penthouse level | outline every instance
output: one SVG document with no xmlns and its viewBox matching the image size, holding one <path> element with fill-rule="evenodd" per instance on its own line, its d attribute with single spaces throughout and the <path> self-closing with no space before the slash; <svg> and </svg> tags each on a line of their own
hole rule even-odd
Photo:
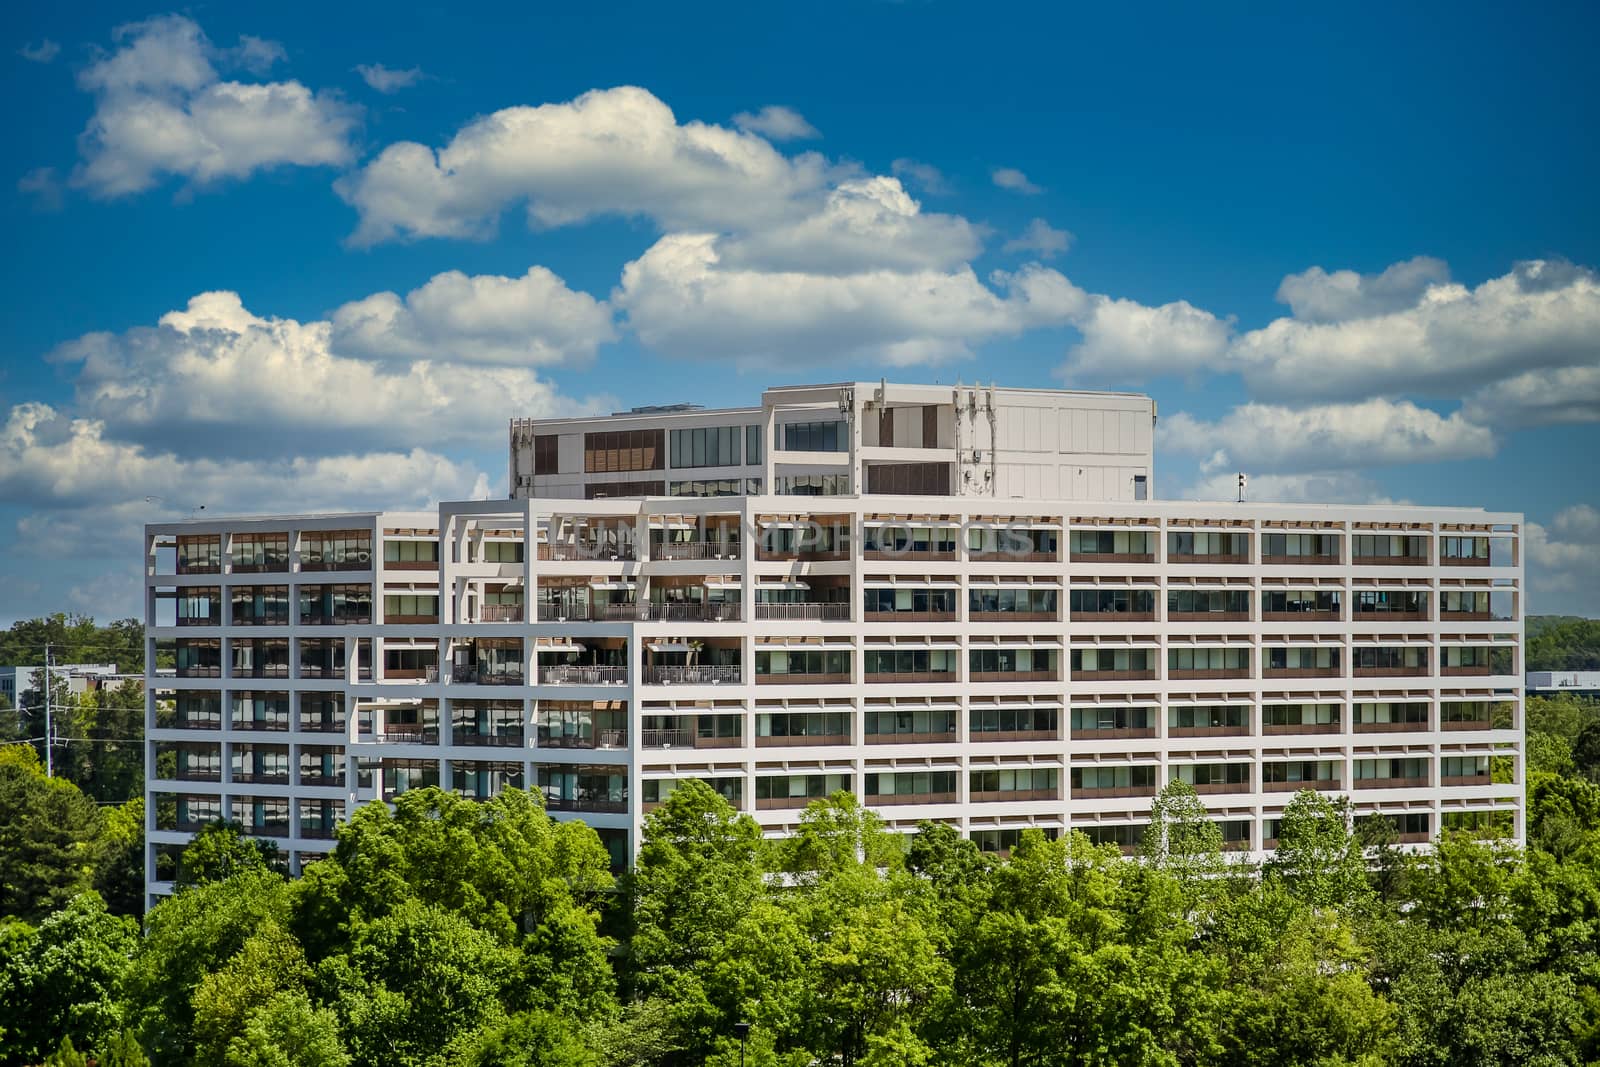
<svg viewBox="0 0 1600 1067">
<path fill-rule="evenodd" d="M 1156 413 L 1151 397 L 1125 393 L 855 382 L 768 389 L 758 407 L 707 410 L 692 404 L 657 406 L 591 418 L 512 421 L 510 435 L 511 496 L 544 498 L 640 496 L 816 495 L 926 495 L 1007 499 L 1143 500 L 1153 495 L 1152 429 Z"/>
<path fill-rule="evenodd" d="M 1194 783 L 1231 846 L 1260 857 L 1272 849 L 1284 804 L 1299 787 L 1350 796 L 1359 818 L 1388 817 L 1409 844 L 1454 827 L 1523 838 L 1521 516 L 1472 509 L 858 495 L 827 497 L 540 499 L 448 503 L 431 512 L 209 520 L 146 527 L 149 889 L 167 889 L 175 852 L 206 819 L 229 815 L 286 850 L 295 868 L 332 847 L 333 830 L 355 805 L 431 784 L 479 798 L 511 784 L 540 791 L 557 817 L 586 819 L 626 864 L 645 815 L 686 779 L 704 779 L 774 836 L 792 831 L 809 799 L 850 788 L 901 831 L 926 818 L 949 822 L 988 849 L 1006 849 L 1028 825 L 1136 847 L 1156 791 L 1173 777 Z"/>
</svg>

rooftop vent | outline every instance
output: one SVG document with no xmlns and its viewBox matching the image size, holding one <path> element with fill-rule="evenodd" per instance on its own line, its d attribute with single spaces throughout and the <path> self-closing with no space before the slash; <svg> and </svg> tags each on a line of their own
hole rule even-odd
<svg viewBox="0 0 1600 1067">
<path fill-rule="evenodd" d="M 693 403 L 675 403 L 677 404 L 635 406 L 624 412 L 616 412 L 615 415 L 647 415 L 673 413 L 678 413 L 703 410 L 704 405 Z"/>
</svg>

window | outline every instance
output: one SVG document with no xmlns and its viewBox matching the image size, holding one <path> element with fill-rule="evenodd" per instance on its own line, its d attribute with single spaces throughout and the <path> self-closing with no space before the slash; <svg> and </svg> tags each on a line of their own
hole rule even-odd
<svg viewBox="0 0 1600 1067">
<path fill-rule="evenodd" d="M 439 597 L 435 594 L 386 594 L 384 598 L 384 611 L 385 619 L 392 622 L 404 618 L 414 618 L 437 619 L 439 611 Z"/>
<path fill-rule="evenodd" d="M 849 651 L 811 650 L 796 649 L 792 650 L 756 650 L 756 676 L 799 675 L 840 675 L 849 673 Z"/>
<path fill-rule="evenodd" d="M 1330 703 L 1310 704 L 1268 704 L 1263 707 L 1263 725 L 1268 726 L 1287 727 L 1337 725 L 1341 722 L 1339 705 Z"/>
<path fill-rule="evenodd" d="M 1135 475 L 1133 479 L 1134 501 L 1143 501 L 1148 499 L 1148 480 L 1146 475 Z"/>
<path fill-rule="evenodd" d="M 747 465 L 755 465 L 763 462 L 763 427 L 759 425 L 747 425 L 745 429 L 745 461 Z"/>
<path fill-rule="evenodd" d="M 700 479 L 671 481 L 669 490 L 670 495 L 684 497 L 716 497 L 760 494 L 761 478 L 732 478 L 730 479 Z"/>
<path fill-rule="evenodd" d="M 867 738 L 900 735 L 923 735 L 948 736 L 951 741 L 955 739 L 958 712 L 950 710 L 900 708 L 892 710 L 866 711 L 864 717 L 864 730 Z"/>
<path fill-rule="evenodd" d="M 535 435 L 533 452 L 534 468 L 533 473 L 537 476 L 559 474 L 559 434 Z"/>
<path fill-rule="evenodd" d="M 176 547 L 177 574 L 206 573 L 217 573 L 220 569 L 220 535 L 198 535 L 196 536 L 178 536 Z"/>
<path fill-rule="evenodd" d="M 1425 646 L 1358 647 L 1354 651 L 1354 667 L 1358 670 L 1378 670 L 1426 672 L 1429 661 L 1429 649 Z"/>
<path fill-rule="evenodd" d="M 1070 610 L 1074 616 L 1084 614 L 1152 614 L 1154 610 L 1154 592 L 1150 590 L 1108 589 L 1075 589 L 1070 591 Z"/>
<path fill-rule="evenodd" d="M 944 796 L 953 800 L 956 791 L 957 771 L 903 771 L 891 773 L 868 773 L 865 777 L 865 793 L 868 797 L 915 796 L 923 797 Z"/>
<path fill-rule="evenodd" d="M 1249 551 L 1249 535 L 1244 533 L 1201 531 L 1173 531 L 1168 533 L 1168 556 L 1198 556 L 1245 557 Z"/>
<path fill-rule="evenodd" d="M 1428 554 L 1427 538 L 1422 536 L 1357 534 L 1352 539 L 1352 556 L 1357 559 L 1425 559 Z"/>
<path fill-rule="evenodd" d="M 1156 534 L 1144 531 L 1072 530 L 1070 542 L 1072 556 L 1077 557 L 1103 555 L 1153 557 Z"/>
<path fill-rule="evenodd" d="M 1354 705 L 1354 719 L 1357 724 L 1407 724 L 1425 727 L 1429 720 L 1429 705 L 1425 703 L 1362 702 Z"/>
<path fill-rule="evenodd" d="M 665 494 L 665 482 L 660 480 L 653 481 L 626 481 L 595 483 L 588 483 L 585 487 L 585 499 L 591 499 L 661 496 Z"/>
<path fill-rule="evenodd" d="M 1203 615 L 1208 614 L 1249 616 L 1249 592 L 1244 590 L 1215 590 L 1169 589 L 1167 607 L 1168 615 Z"/>
<path fill-rule="evenodd" d="M 942 462 L 921 463 L 874 463 L 867 468 L 867 493 L 881 495 L 929 495 L 944 496 L 950 494 L 950 464 Z"/>
<path fill-rule="evenodd" d="M 384 544 L 384 559 L 387 564 L 406 563 L 416 563 L 433 564 L 438 562 L 438 542 L 430 540 L 386 540 Z"/>
<path fill-rule="evenodd" d="M 371 563 L 371 542 L 372 534 L 370 530 L 350 530 L 346 531 L 306 531 L 301 534 L 301 570 L 365 569 Z"/>
<path fill-rule="evenodd" d="M 372 611 L 371 586 L 362 584 L 301 586 L 299 590 L 299 611 L 301 624 L 353 624 L 370 622 Z"/>
<path fill-rule="evenodd" d="M 1246 648 L 1168 648 L 1168 669 L 1176 671 L 1239 672 L 1248 672 L 1250 668 L 1250 650 Z"/>
<path fill-rule="evenodd" d="M 873 675 L 914 674 L 955 674 L 959 654 L 957 650 L 927 649 L 869 649 L 864 652 L 865 672 L 870 683 Z"/>
<path fill-rule="evenodd" d="M 740 465 L 741 439 L 744 435 L 739 426 L 721 426 L 671 430 L 671 468 L 683 468 L 729 466 Z"/>
<path fill-rule="evenodd" d="M 236 534 L 231 537 L 231 555 L 232 569 L 238 573 L 284 571 L 289 570 L 289 554 L 288 533 Z"/>
<path fill-rule="evenodd" d="M 1179 765 L 1174 768 L 1176 779 L 1193 786 L 1248 786 L 1250 765 L 1245 763 L 1204 763 L 1202 764 Z"/>
<path fill-rule="evenodd" d="M 975 770 L 969 772 L 969 787 L 972 795 L 983 794 L 1006 793 L 1057 793 L 1059 789 L 1060 773 L 1059 768 L 1033 767 L 1023 767 L 1011 769 L 989 770 Z"/>
<path fill-rule="evenodd" d="M 1133 789 L 1154 788 L 1157 768 L 1153 766 L 1106 766 L 1096 767 L 1073 768 L 1071 772 L 1071 787 L 1074 793 L 1084 790 Z"/>
<path fill-rule="evenodd" d="M 1169 706 L 1168 714 L 1169 728 L 1177 730 L 1199 730 L 1222 729 L 1243 730 L 1247 728 L 1249 719 L 1249 707 L 1240 705 Z"/>
<path fill-rule="evenodd" d="M 868 588 L 863 592 L 864 611 L 868 613 L 893 613 L 954 614 L 956 610 L 958 589 L 892 588 Z"/>
<path fill-rule="evenodd" d="M 1058 652 L 1055 648 L 1013 648 L 969 649 L 969 670 L 971 674 L 1044 673 L 1054 676 L 1058 666 Z"/>
<path fill-rule="evenodd" d="M 835 420 L 784 424 L 781 428 L 783 435 L 783 449 L 787 451 L 832 452 L 848 451 L 848 432 L 844 421 Z"/>
<path fill-rule="evenodd" d="M 1074 736 L 1084 733 L 1099 731 L 1146 731 L 1152 728 L 1154 720 L 1152 707 L 1074 707 L 1071 712 L 1071 729 Z"/>
<path fill-rule="evenodd" d="M 288 586 L 234 586 L 231 592 L 232 621 L 236 625 L 287 625 L 289 621 Z"/>
<path fill-rule="evenodd" d="M 1473 560 L 1488 561 L 1490 554 L 1489 538 L 1482 537 L 1446 536 L 1440 538 L 1440 555 L 1442 560 L 1458 561 Z"/>
<path fill-rule="evenodd" d="M 756 800 L 798 800 L 823 798 L 852 788 L 851 774 L 812 774 L 808 775 L 782 775 L 757 777 L 755 781 Z"/>
<path fill-rule="evenodd" d="M 1465 756 L 1463 757 L 1441 757 L 1440 762 L 1440 778 L 1481 778 L 1487 781 L 1490 775 L 1490 756 Z"/>
<path fill-rule="evenodd" d="M 1050 588 L 969 588 L 969 614 L 1040 614 L 1054 617 L 1057 610 L 1058 591 Z"/>
<path fill-rule="evenodd" d="M 1048 707 L 983 708 L 975 707 L 969 710 L 969 729 L 974 741 L 1005 739 L 1005 735 L 1024 734 L 1044 734 L 1054 737 L 1058 734 L 1060 713 L 1058 708 Z M 1002 735 L 1000 738 L 986 735 Z"/>
<path fill-rule="evenodd" d="M 849 738 L 851 714 L 847 712 L 763 712 L 756 715 L 756 733 L 758 737 L 826 737 Z"/>
<path fill-rule="evenodd" d="M 1325 760 L 1321 761 L 1269 762 L 1262 763 L 1262 777 L 1264 783 L 1335 783 L 1340 779 L 1337 761 Z"/>
<path fill-rule="evenodd" d="M 781 476 L 774 479 L 774 494 L 781 495 L 816 496 L 847 495 L 849 491 L 849 479 L 847 475 L 837 474 L 802 474 L 798 475 Z"/>
<path fill-rule="evenodd" d="M 1262 614 L 1298 614 L 1319 613 L 1337 615 L 1341 609 L 1341 592 L 1337 590 L 1272 590 L 1261 592 Z"/>
<path fill-rule="evenodd" d="M 1103 672 L 1152 672 L 1154 668 L 1154 649 L 1127 649 L 1089 648 L 1071 650 L 1071 669 L 1074 674 Z"/>
<path fill-rule="evenodd" d="M 1356 615 L 1371 614 L 1391 614 L 1426 615 L 1429 595 L 1425 592 L 1415 591 L 1359 590 L 1355 593 L 1354 608 Z"/>
<path fill-rule="evenodd" d="M 649 805 L 662 803 L 668 800 L 677 787 L 690 780 L 698 780 L 704 783 L 735 807 L 739 807 L 742 802 L 742 778 L 724 778 L 670 779 L 647 779 L 642 781 L 640 785 L 643 803 Z"/>
<path fill-rule="evenodd" d="M 1338 534 L 1292 533 L 1264 533 L 1262 537 L 1262 554 L 1264 558 L 1305 558 L 1312 561 L 1328 563 L 1337 561 L 1340 550 Z"/>
<path fill-rule="evenodd" d="M 1336 647 L 1300 646 L 1296 647 L 1273 647 L 1264 650 L 1266 658 L 1265 666 L 1267 670 L 1337 672 L 1340 667 L 1340 649 Z"/>
<path fill-rule="evenodd" d="M 591 432 L 584 436 L 584 469 L 586 473 L 620 472 L 664 469 L 664 429 L 639 429 L 634 430 Z"/>
</svg>

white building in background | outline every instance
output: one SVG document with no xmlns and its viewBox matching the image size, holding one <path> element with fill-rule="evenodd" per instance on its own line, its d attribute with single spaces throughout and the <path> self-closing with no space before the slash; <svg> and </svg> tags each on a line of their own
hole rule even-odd
<svg viewBox="0 0 1600 1067">
<path fill-rule="evenodd" d="M 1528 695 L 1553 696 L 1564 694 L 1589 697 L 1600 696 L 1600 671 L 1528 671 L 1526 677 L 1526 691 Z"/>
<path fill-rule="evenodd" d="M 76 697 L 118 681 L 118 669 L 116 664 L 53 664 L 49 671 L 57 680 L 65 683 L 69 696 Z M 42 694 L 34 689 L 35 677 L 44 669 L 42 665 L 26 666 L 0 666 L 0 692 L 14 709 L 26 705 L 31 709 L 35 703 L 42 702 Z"/>
<path fill-rule="evenodd" d="M 278 843 L 296 867 L 332 847 L 333 827 L 356 805 L 427 783 L 482 798 L 509 784 L 541 790 L 552 813 L 590 822 L 625 863 L 645 815 L 684 780 L 702 778 L 774 835 L 792 830 L 810 799 L 849 788 L 901 831 L 927 818 L 949 822 L 987 849 L 1007 849 L 1024 826 L 1079 830 L 1132 849 L 1163 782 L 1191 780 L 1235 849 L 1270 851 L 1284 804 L 1301 787 L 1350 796 L 1359 818 L 1389 816 L 1407 843 L 1459 826 L 1523 837 L 1521 516 L 1473 509 L 1174 502 L 1143 498 L 1152 483 L 1149 398 L 1108 394 L 856 384 L 767 391 L 761 409 L 639 411 L 610 419 L 518 421 L 511 427 L 513 500 L 443 503 L 436 511 L 210 520 L 146 527 L 147 664 L 170 652 L 175 668 L 149 674 L 149 890 L 166 890 L 174 854 L 206 820 L 231 816 Z"/>
</svg>

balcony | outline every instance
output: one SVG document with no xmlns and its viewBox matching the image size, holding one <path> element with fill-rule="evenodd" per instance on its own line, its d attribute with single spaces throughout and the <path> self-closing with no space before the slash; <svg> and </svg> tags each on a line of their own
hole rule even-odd
<svg viewBox="0 0 1600 1067">
<path fill-rule="evenodd" d="M 1041 789 L 989 791 L 973 791 L 968 799 L 973 803 L 1043 801 L 1054 801 L 1060 799 L 1060 790 L 1056 788 Z M 1150 795 L 1155 794 L 1152 788 Z"/>
<path fill-rule="evenodd" d="M 954 611 L 926 611 L 922 612 L 910 611 L 865 611 L 862 618 L 866 622 L 916 623 L 941 622 L 958 622 L 959 614 Z"/>
<path fill-rule="evenodd" d="M 343 787 L 345 783 L 345 777 L 342 773 L 326 774 L 317 773 L 313 774 L 302 771 L 298 781 L 298 785 L 310 787 Z"/>
<path fill-rule="evenodd" d="M 799 548 L 795 547 L 781 548 L 758 547 L 756 558 L 762 561 L 819 561 L 844 560 L 849 558 L 849 551 L 844 548 Z"/>
<path fill-rule="evenodd" d="M 1193 612 L 1169 611 L 1166 616 L 1168 622 L 1245 622 L 1250 620 L 1249 612 L 1234 612 L 1230 611 L 1212 612 Z M 1094 615 L 1086 615 L 1083 621 L 1094 621 Z M 1139 616 L 1117 616 L 1136 620 Z M 1073 615 L 1074 620 L 1078 620 L 1078 614 Z M 1149 616 L 1143 621 L 1148 621 Z"/>
<path fill-rule="evenodd" d="M 1219 669 L 1169 669 L 1167 677 L 1172 680 L 1240 679 L 1247 679 L 1252 677 L 1251 671 L 1247 668 L 1221 668 Z"/>
<path fill-rule="evenodd" d="M 651 558 L 655 560 L 670 561 L 734 560 L 740 559 L 740 548 L 737 543 L 699 542 L 666 542 L 651 546 Z"/>
<path fill-rule="evenodd" d="M 1335 609 L 1328 610 L 1282 611 L 1262 611 L 1260 619 L 1264 622 L 1342 622 L 1342 611 Z M 1176 617 L 1169 615 L 1169 620 Z"/>
<path fill-rule="evenodd" d="M 1102 787 L 1077 787 L 1072 789 L 1071 794 L 1073 799 L 1122 798 L 1153 797 L 1158 791 L 1158 787 L 1153 784 L 1148 785 L 1137 785 Z"/>
<path fill-rule="evenodd" d="M 1140 612 L 1107 610 L 1108 611 L 1070 611 L 1070 621 L 1094 623 L 1150 622 L 1155 621 L 1155 613 L 1151 611 Z M 1199 619 L 1210 620 L 1214 618 L 1219 619 L 1226 617 L 1222 614 L 1203 613 L 1195 616 Z"/>
<path fill-rule="evenodd" d="M 742 668 L 738 665 L 646 665 L 642 667 L 644 684 L 669 685 L 673 684 L 702 685 L 739 684 L 742 679 Z"/>
<path fill-rule="evenodd" d="M 1355 779 L 1355 789 L 1360 790 L 1372 789 L 1425 788 L 1429 785 L 1427 776 L 1419 777 L 1403 777 Z"/>
<path fill-rule="evenodd" d="M 788 621 L 848 621 L 850 617 L 850 604 L 841 602 L 791 603 L 759 603 L 755 604 L 755 617 L 759 620 Z"/>
<path fill-rule="evenodd" d="M 288 715 L 284 715 L 280 718 L 262 719 L 241 719 L 233 721 L 231 728 L 236 731 L 253 732 L 287 732 L 290 728 Z"/>
<path fill-rule="evenodd" d="M 1184 565 L 1195 564 L 1246 564 L 1250 562 L 1249 554 L 1213 554 L 1169 553 L 1166 560 L 1170 564 L 1180 564 Z"/>
<path fill-rule="evenodd" d="M 944 732 L 926 732 L 920 733 L 906 732 L 884 733 L 868 733 L 864 735 L 864 743 L 869 744 L 936 744 L 955 743 L 958 738 L 956 731 L 952 729 Z"/>
<path fill-rule="evenodd" d="M 1144 739 L 1157 737 L 1156 727 L 1128 727 L 1116 728 L 1072 728 L 1070 735 L 1072 740 L 1094 741 L 1101 740 Z"/>
<path fill-rule="evenodd" d="M 1285 679 L 1306 678 L 1342 678 L 1342 669 L 1336 665 L 1329 667 L 1271 667 L 1263 668 L 1262 678 L 1281 678 Z"/>
<path fill-rule="evenodd" d="M 1357 605 L 1354 610 L 1352 622 L 1380 625 L 1392 622 L 1423 622 L 1430 621 L 1430 613 L 1425 610 L 1366 610 Z"/>
<path fill-rule="evenodd" d="M 265 821 L 254 825 L 246 826 L 243 831 L 247 836 L 256 837 L 288 838 L 290 833 L 288 819 Z"/>
<path fill-rule="evenodd" d="M 1019 623 L 1056 622 L 1060 619 L 1058 613 L 1053 611 L 989 611 L 969 610 L 969 621 L 976 622 Z M 1131 616 L 1119 616 L 1119 618 L 1128 618 Z M 1095 613 L 1094 618 L 1100 617 Z"/>
<path fill-rule="evenodd" d="M 306 626 L 364 625 L 372 623 L 372 616 L 369 612 L 360 614 L 354 613 L 329 615 L 325 614 L 299 614 L 299 625 Z"/>
<path fill-rule="evenodd" d="M 581 749 L 585 750 L 608 749 L 620 749 L 628 747 L 628 731 L 623 728 L 599 730 L 587 735 L 579 734 L 541 734 L 537 740 L 537 747 L 544 749 Z"/>
<path fill-rule="evenodd" d="M 1427 556 L 1352 556 L 1352 565 L 1359 566 L 1426 566 L 1430 563 Z"/>
<path fill-rule="evenodd" d="M 1491 721 L 1487 719 L 1476 719 L 1474 720 L 1446 720 L 1441 722 L 1440 729 L 1444 731 L 1485 731 L 1493 728 Z"/>
<path fill-rule="evenodd" d="M 844 746 L 850 743 L 848 734 L 819 734 L 813 735 L 757 736 L 756 747 L 761 748 Z"/>
<path fill-rule="evenodd" d="M 1441 556 L 1439 562 L 1440 566 L 1455 567 L 1488 567 L 1492 565 L 1489 557 L 1485 556 L 1464 557 L 1460 556 Z"/>
<path fill-rule="evenodd" d="M 1099 564 L 1134 563 L 1155 563 L 1154 553 L 1107 553 L 1075 552 L 1071 554 L 1071 562 Z M 1004 553 L 986 553 L 980 556 L 975 554 L 971 559 L 1004 558 Z M 1053 560 L 1054 554 L 1046 554 L 1044 559 Z"/>
<path fill-rule="evenodd" d="M 820 798 L 804 796 L 788 796 L 784 797 L 758 797 L 755 802 L 756 810 L 772 810 L 804 808 L 810 804 L 812 800 Z"/>
<path fill-rule="evenodd" d="M 863 799 L 864 804 L 872 807 L 902 805 L 952 804 L 957 802 L 957 795 L 952 792 L 939 793 L 878 795 L 868 794 Z"/>
<path fill-rule="evenodd" d="M 757 674 L 755 680 L 758 685 L 821 684 L 846 684 L 851 680 L 847 673 L 818 673 L 814 674 L 794 673 L 782 674 Z M 940 679 L 955 680 L 953 675 L 945 676 L 941 675 Z M 919 675 L 920 680 L 932 680 Z M 869 677 L 869 682 L 874 679 Z"/>
<path fill-rule="evenodd" d="M 647 729 L 640 732 L 641 746 L 647 749 L 695 748 L 700 749 L 733 748 L 740 747 L 743 740 L 740 736 L 719 736 L 715 737 L 699 736 L 696 731 L 679 729 Z"/>
<path fill-rule="evenodd" d="M 537 606 L 537 620 L 542 622 L 593 621 L 635 621 L 638 617 L 638 605 L 630 601 L 595 604 L 575 604 L 569 605 L 541 603 Z"/>
<path fill-rule="evenodd" d="M 1487 676 L 1493 673 L 1490 665 L 1485 664 L 1479 665 L 1468 665 L 1446 666 L 1442 667 L 1440 672 L 1442 676 L 1450 677 L 1469 676 Z"/>
<path fill-rule="evenodd" d="M 959 680 L 956 671 L 929 671 L 925 672 L 866 672 L 863 681 L 868 684 L 941 684 L 954 683 Z M 816 679 L 821 678 L 842 682 L 850 680 L 848 675 L 794 676 L 763 676 L 776 680 L 784 678 Z"/>
<path fill-rule="evenodd" d="M 347 722 L 329 717 L 315 716 L 308 718 L 302 714 L 299 729 L 303 732 L 344 734 L 347 729 Z"/>
<path fill-rule="evenodd" d="M 278 784 L 287 785 L 289 781 L 289 775 L 287 770 L 276 772 L 259 772 L 235 769 L 231 776 L 231 781 L 235 783 L 260 784 Z"/>
<path fill-rule="evenodd" d="M 1340 788 L 1339 781 L 1335 779 L 1323 780 L 1275 781 L 1264 781 L 1261 788 L 1265 792 L 1297 792 L 1301 790 L 1330 791 L 1335 791 Z"/>
<path fill-rule="evenodd" d="M 971 732 L 970 739 L 972 743 L 1016 742 L 1039 741 L 1055 741 L 1060 739 L 1060 730 L 1005 730 L 983 731 L 976 730 Z M 950 735 L 948 739 L 953 740 L 955 735 Z"/>
<path fill-rule="evenodd" d="M 557 665 L 539 667 L 539 683 L 546 685 L 575 685 L 598 686 L 626 685 L 628 681 L 626 666 L 591 666 Z"/>
<path fill-rule="evenodd" d="M 1028 682 L 1059 681 L 1059 672 L 1052 670 L 1030 670 L 1028 671 L 976 671 L 969 674 L 969 682 L 981 683 Z"/>
<path fill-rule="evenodd" d="M 634 546 L 630 543 L 608 544 L 584 543 L 555 543 L 538 547 L 538 559 L 562 562 L 587 561 L 634 561 L 637 557 Z"/>
<path fill-rule="evenodd" d="M 1303 735 L 1334 734 L 1342 731 L 1342 723 L 1332 723 L 1287 723 L 1263 724 L 1262 731 L 1263 736 L 1286 735 Z"/>
<path fill-rule="evenodd" d="M 1353 668 L 1353 676 L 1359 678 L 1388 677 L 1427 677 L 1430 673 L 1427 665 L 1393 666 L 1358 666 Z"/>
<path fill-rule="evenodd" d="M 1367 722 L 1357 721 L 1354 725 L 1354 732 L 1358 734 L 1375 733 L 1427 732 L 1430 724 L 1425 720 L 1420 721 L 1377 721 Z"/>
<path fill-rule="evenodd" d="M 739 621 L 741 617 L 741 605 L 737 602 L 649 602 L 644 604 L 639 617 L 647 621 Z"/>
<path fill-rule="evenodd" d="M 606 797 L 553 797 L 546 793 L 545 802 L 547 810 L 575 812 L 612 813 L 627 813 L 627 800 L 613 799 Z"/>
<path fill-rule="evenodd" d="M 524 612 L 522 604 L 488 604 L 479 606 L 477 622 L 486 623 L 518 623 L 523 621 Z"/>
<path fill-rule="evenodd" d="M 1440 610 L 1439 617 L 1441 621 L 1497 621 L 1493 611 L 1462 611 Z M 1509 622 L 1514 620 L 1505 619 L 1500 621 L 1505 621 Z"/>
<path fill-rule="evenodd" d="M 175 670 L 175 676 L 182 678 L 219 678 L 221 674 L 220 665 L 180 665 Z"/>
<path fill-rule="evenodd" d="M 521 726 L 512 728 L 500 728 L 491 733 L 482 733 L 468 729 L 456 729 L 452 731 L 452 744 L 461 747 L 522 747 L 525 743 L 525 730 Z"/>
<path fill-rule="evenodd" d="M 1313 566 L 1336 565 L 1340 564 L 1340 558 L 1337 554 L 1323 555 L 1277 555 L 1263 554 L 1261 561 L 1262 565 L 1281 566 L 1294 566 L 1309 565 Z"/>
<path fill-rule="evenodd" d="M 1153 680 L 1156 676 L 1156 671 L 1152 669 L 1136 670 L 1094 670 L 1074 669 L 1071 674 L 1072 681 L 1114 681 Z"/>
<path fill-rule="evenodd" d="M 1199 795 L 1216 795 L 1246 793 L 1251 792 L 1251 787 L 1248 781 L 1240 782 L 1227 782 L 1198 782 L 1193 784 L 1194 792 Z"/>
<path fill-rule="evenodd" d="M 372 743 L 437 745 L 439 741 L 439 729 L 435 726 L 424 726 L 408 724 L 386 724 L 382 732 L 361 735 L 360 741 Z"/>
<path fill-rule="evenodd" d="M 175 780 L 189 782 L 220 782 L 221 778 L 220 771 L 215 769 L 179 768 L 175 775 Z"/>
<path fill-rule="evenodd" d="M 302 839 L 315 840 L 330 840 L 336 837 L 336 824 L 327 824 L 319 825 L 302 822 L 299 835 Z"/>
<path fill-rule="evenodd" d="M 1221 737 L 1250 736 L 1250 729 L 1248 725 L 1243 723 L 1235 725 L 1178 727 L 1169 727 L 1167 736 L 1171 738 L 1206 737 Z"/>
<path fill-rule="evenodd" d="M 287 663 L 255 666 L 245 666 L 235 665 L 231 673 L 232 678 L 285 679 L 289 678 L 289 667 Z"/>
<path fill-rule="evenodd" d="M 862 553 L 862 559 L 870 561 L 909 561 L 954 562 L 958 557 L 958 553 L 953 549 L 914 548 L 909 546 L 901 549 L 891 548 L 877 548 L 865 549 Z"/>
<path fill-rule="evenodd" d="M 523 670 L 519 664 L 510 669 L 492 669 L 479 666 L 463 665 L 454 665 L 450 672 L 450 680 L 457 684 L 492 685 L 525 685 Z"/>
<path fill-rule="evenodd" d="M 1442 776 L 1439 783 L 1443 787 L 1465 787 L 1486 786 L 1494 784 L 1489 774 L 1458 776 Z"/>
</svg>

